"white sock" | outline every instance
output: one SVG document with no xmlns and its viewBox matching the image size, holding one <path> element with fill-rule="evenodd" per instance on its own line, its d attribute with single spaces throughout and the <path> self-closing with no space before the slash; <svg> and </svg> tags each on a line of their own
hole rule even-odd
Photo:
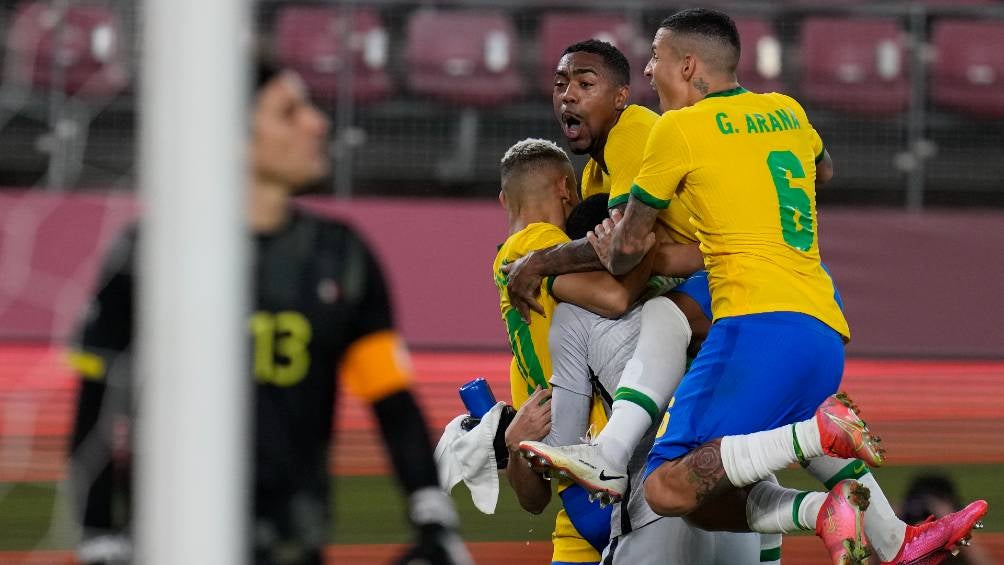
<svg viewBox="0 0 1004 565">
<path fill-rule="evenodd" d="M 760 564 L 780 565 L 781 559 L 782 533 L 760 533 Z"/>
<path fill-rule="evenodd" d="M 627 462 L 638 443 L 650 427 L 659 422 L 686 369 L 686 350 L 691 337 L 690 327 L 685 316 L 673 302 L 663 297 L 656 297 L 646 302 L 642 307 L 639 336 L 634 354 L 625 366 L 615 394 L 610 419 L 596 439 L 605 458 L 610 462 Z"/>
<path fill-rule="evenodd" d="M 823 455 L 822 447 L 817 425 L 813 417 L 804 421 L 770 430 L 750 434 L 722 437 L 720 453 L 727 477 L 734 486 L 741 487 L 747 486 L 765 478 L 774 472 L 785 468 L 789 465 L 811 458 Z"/>
<path fill-rule="evenodd" d="M 820 509 L 826 498 L 826 493 L 800 491 L 789 489 L 768 481 L 761 481 L 751 489 L 747 501 L 747 522 L 752 531 L 763 533 L 771 533 L 782 534 L 815 529 L 816 521 Z"/>
<path fill-rule="evenodd" d="M 906 525 L 896 514 L 874 476 L 862 461 L 854 459 L 840 459 L 829 457 L 818 457 L 810 460 L 805 466 L 806 470 L 825 485 L 826 489 L 832 489 L 835 484 L 845 479 L 856 479 L 870 490 L 870 502 L 865 514 L 865 532 L 881 561 L 890 561 L 897 555 L 905 539 Z"/>
</svg>

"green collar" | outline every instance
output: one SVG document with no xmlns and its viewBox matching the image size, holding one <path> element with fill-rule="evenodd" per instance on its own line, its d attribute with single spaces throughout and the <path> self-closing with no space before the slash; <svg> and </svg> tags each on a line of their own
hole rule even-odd
<svg viewBox="0 0 1004 565">
<path fill-rule="evenodd" d="M 710 93 L 705 96 L 705 98 L 720 97 L 727 97 L 749 92 L 748 90 L 741 86 L 737 86 L 737 87 L 727 90 Z"/>
</svg>

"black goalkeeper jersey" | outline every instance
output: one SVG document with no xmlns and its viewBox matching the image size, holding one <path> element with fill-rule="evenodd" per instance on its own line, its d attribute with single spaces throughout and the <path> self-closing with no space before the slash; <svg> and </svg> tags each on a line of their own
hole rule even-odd
<svg viewBox="0 0 1004 565">
<path fill-rule="evenodd" d="M 386 285 L 377 261 L 362 240 L 345 224 L 298 210 L 278 233 L 254 238 L 253 312 L 249 313 L 248 332 L 251 348 L 247 375 L 255 381 L 255 475 L 257 515 L 287 512 L 290 499 L 307 495 L 327 508 L 328 482 L 328 454 L 338 382 L 335 376 L 346 353 L 361 339 L 392 329 L 392 317 Z M 85 526 L 103 529 L 117 527 L 111 516 L 112 477 L 110 447 L 95 469 L 94 457 L 79 457 L 78 450 L 89 443 L 111 445 L 110 412 L 128 413 L 128 395 L 117 392 L 130 389 L 131 373 L 127 355 L 132 339 L 135 232 L 128 232 L 107 256 L 103 274 L 83 327 L 78 352 L 83 380 L 73 441 L 75 482 L 88 492 L 77 492 Z"/>
</svg>

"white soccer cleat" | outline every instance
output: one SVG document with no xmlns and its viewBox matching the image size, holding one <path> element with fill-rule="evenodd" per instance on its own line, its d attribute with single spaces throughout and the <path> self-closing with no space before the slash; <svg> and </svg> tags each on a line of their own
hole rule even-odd
<svg viewBox="0 0 1004 565">
<path fill-rule="evenodd" d="M 628 475 L 625 466 L 610 464 L 602 454 L 598 444 L 581 444 L 558 447 L 553 447 L 537 441 L 524 441 L 519 444 L 521 454 L 538 466 L 550 468 L 559 476 L 565 476 L 580 485 L 590 493 L 590 498 L 596 498 L 606 503 L 615 503 L 620 501 L 628 485 Z"/>
</svg>

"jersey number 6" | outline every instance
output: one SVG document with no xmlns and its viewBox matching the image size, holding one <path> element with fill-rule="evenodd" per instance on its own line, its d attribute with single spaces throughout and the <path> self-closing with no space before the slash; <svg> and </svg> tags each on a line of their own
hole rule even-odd
<svg viewBox="0 0 1004 565">
<path fill-rule="evenodd" d="M 811 200 L 804 190 L 790 185 L 790 179 L 803 179 L 807 177 L 799 159 L 790 151 L 773 151 L 768 154 L 767 163 L 778 195 L 781 229 L 784 240 L 790 246 L 801 251 L 808 251 L 812 246 L 814 238 L 814 231 Z"/>
</svg>

